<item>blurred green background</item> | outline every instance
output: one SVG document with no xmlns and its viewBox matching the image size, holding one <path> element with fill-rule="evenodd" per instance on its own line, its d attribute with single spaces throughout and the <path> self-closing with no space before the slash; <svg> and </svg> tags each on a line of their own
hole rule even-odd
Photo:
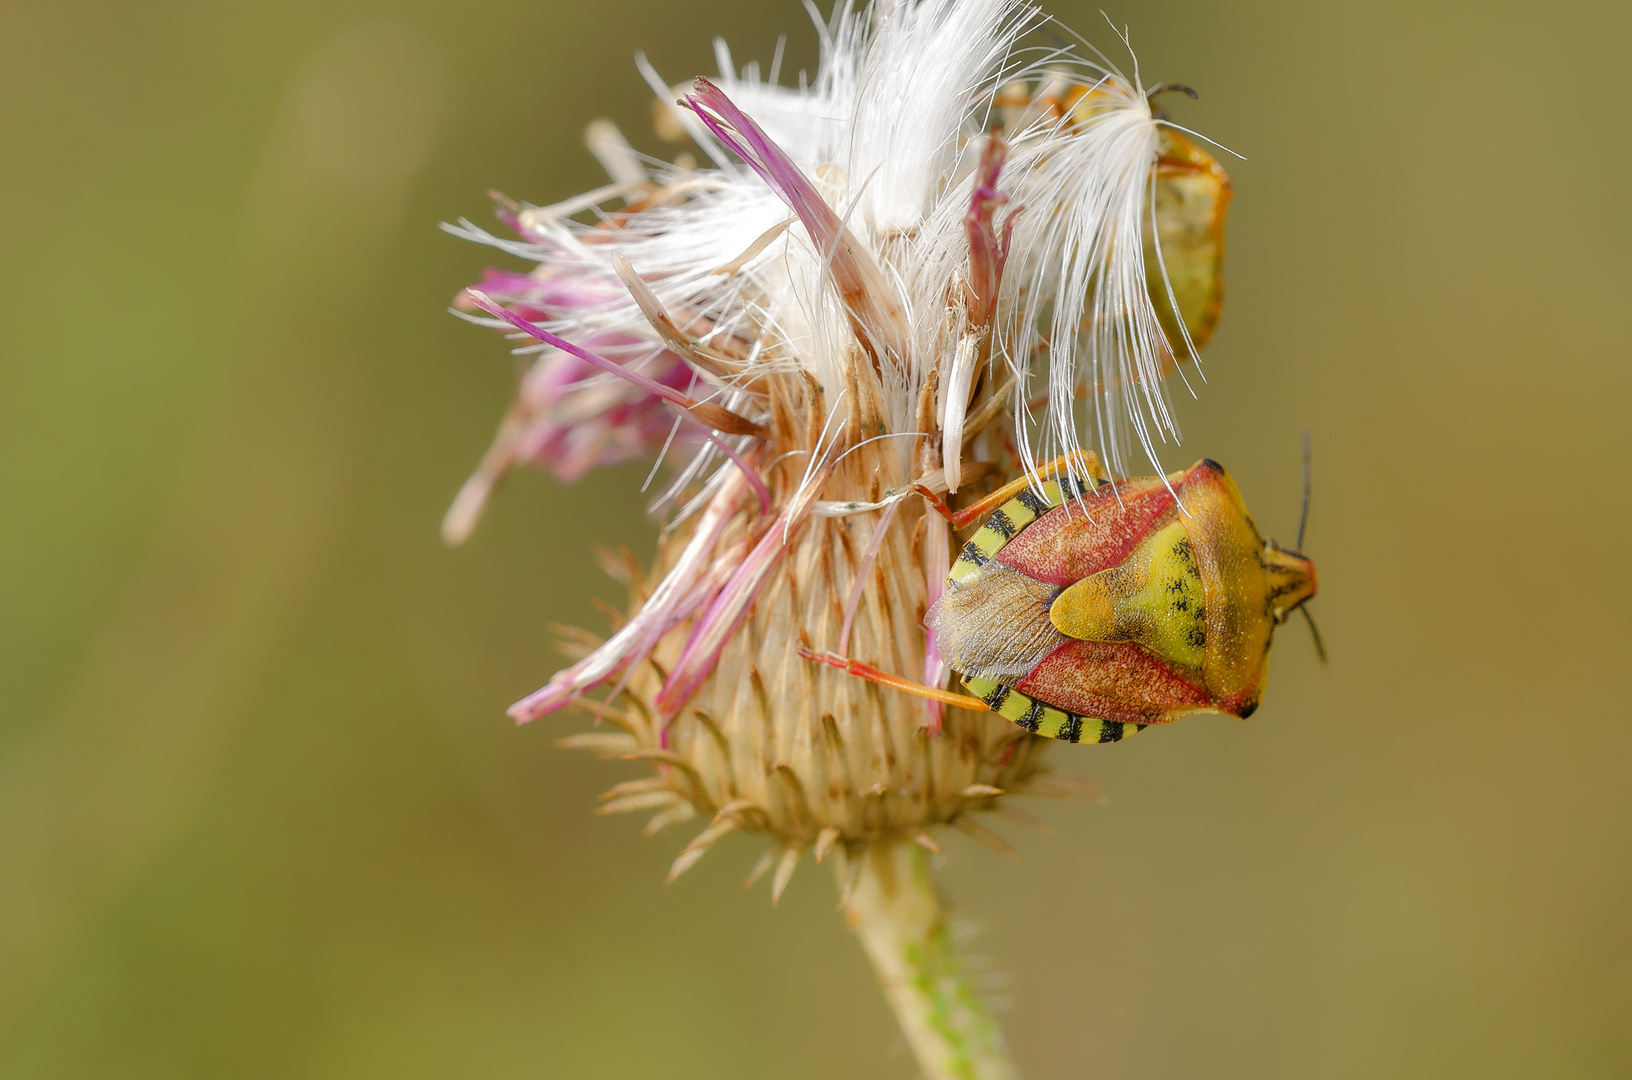
<svg viewBox="0 0 1632 1080">
<path fill-rule="evenodd" d="M 635 771 L 554 750 L 571 717 L 513 729 L 501 709 L 554 670 L 551 622 L 602 626 L 589 597 L 620 598 L 579 540 L 551 528 L 567 510 L 649 554 L 636 468 L 563 489 L 537 474 L 516 477 L 466 549 L 440 547 L 437 520 L 506 404 L 513 365 L 498 339 L 444 314 L 449 298 L 495 256 L 437 232 L 438 220 L 487 217 L 486 188 L 545 203 L 602 181 L 578 134 L 603 114 L 655 151 L 632 52 L 643 48 L 671 81 L 712 69 L 711 34 L 764 61 L 786 28 L 794 67 L 812 64 L 815 39 L 796 3 L 366 2 L 160 3 L 9 5 L 0 14 L 0 836 L 0 1074 L 9 1077 L 910 1077 L 915 1070 L 821 871 L 800 873 L 779 910 L 737 888 L 755 850 L 740 843 L 663 888 L 680 833 L 641 842 L 636 821 L 592 816 L 593 794 Z M 1619 1077 L 1632 1073 L 1632 715 L 1628 705 L 1628 291 L 1627 6 L 1135 2 L 1110 13 L 1131 26 L 1145 76 L 1200 87 L 1174 114 L 1237 149 L 1227 311 L 1174 464 L 1207 454 L 1231 466 L 1265 530 L 1290 540 L 1299 504 L 1298 431 L 1313 431 L 1317 478 L 1309 546 L 1322 571 L 1317 612 L 1334 659 L 1321 669 L 1300 625 L 1282 632 L 1268 703 L 1248 724 L 1208 717 L 1123 746 L 1058 750 L 1059 767 L 1102 783 L 1110 805 L 1042 805 L 1053 835 L 1019 832 L 1019 867 L 950 836 L 944 880 L 1008 1006 L 1004 1024 L 1029 1077 Z M 1114 41 L 1092 3 L 1051 9 L 1107 48 Z"/>
</svg>

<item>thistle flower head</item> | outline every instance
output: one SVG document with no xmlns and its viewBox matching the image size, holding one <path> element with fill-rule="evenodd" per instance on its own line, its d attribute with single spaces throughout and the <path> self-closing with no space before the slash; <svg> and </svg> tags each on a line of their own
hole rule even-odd
<svg viewBox="0 0 1632 1080">
<path fill-rule="evenodd" d="M 903 0 L 858 11 L 845 4 L 821 25 L 821 70 L 794 89 L 735 64 L 720 45 L 721 75 L 672 89 L 642 60 L 667 125 L 692 137 L 708 165 L 648 163 L 601 121 L 589 141 L 614 178 L 610 186 L 551 207 L 500 206 L 514 240 L 462 223 L 452 231 L 535 263 L 530 273 L 493 272 L 456 305 L 470 318 L 510 334 L 535 361 L 489 455 L 450 511 L 445 534 L 462 539 L 498 477 L 516 462 L 535 462 L 568 481 L 596 465 L 664 452 L 678 467 L 653 504 L 666 527 L 651 571 L 616 561 L 632 595 L 628 614 L 605 641 L 577 640 L 577 661 L 510 710 L 522 722 L 574 705 L 609 725 L 567 743 L 651 762 L 656 774 L 613 788 L 603 811 L 655 810 L 651 829 L 699 815 L 710 821 L 673 866 L 678 874 L 731 831 L 768 835 L 778 894 L 803 853 L 905 837 L 933 847 L 932 827 L 949 823 L 1001 846 L 973 817 L 1011 792 L 1062 792 L 1040 769 L 1047 742 L 990 715 L 954 710 L 808 663 L 800 650 L 840 653 L 938 687 L 948 674 L 923 620 L 943 591 L 953 538 L 915 491 L 974 492 L 1088 442 L 1117 470 L 1176 436 L 1162 379 L 1178 359 L 1193 359 L 1216 317 L 1216 273 L 1169 273 L 1221 255 L 1221 237 L 1157 220 L 1165 200 L 1183 211 L 1210 197 L 1218 213 L 1229 187 L 1214 162 L 1156 115 L 1138 76 L 1071 47 L 1029 44 L 1044 18 L 1017 0 Z M 1192 188 L 1169 184 L 1162 164 L 1183 158 Z"/>
</svg>

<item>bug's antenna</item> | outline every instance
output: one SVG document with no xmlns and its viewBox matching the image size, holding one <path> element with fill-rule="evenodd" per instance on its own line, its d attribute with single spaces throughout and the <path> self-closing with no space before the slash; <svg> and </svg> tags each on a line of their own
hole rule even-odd
<svg viewBox="0 0 1632 1080">
<path fill-rule="evenodd" d="M 1299 528 L 1295 548 L 1296 552 L 1302 553 L 1309 515 L 1312 484 L 1311 461 L 1311 442 L 1309 432 L 1305 429 L 1302 434 L 1303 497 Z"/>
<path fill-rule="evenodd" d="M 1170 82 L 1159 83 L 1147 90 L 1146 95 L 1147 99 L 1152 99 L 1158 95 L 1167 92 L 1174 92 L 1181 93 L 1193 100 L 1199 100 L 1199 92 L 1185 84 Z"/>
<path fill-rule="evenodd" d="M 1306 605 L 1300 605 L 1298 609 L 1302 614 L 1311 632 L 1318 659 L 1324 664 L 1329 662 L 1328 654 L 1317 626 Z"/>
</svg>

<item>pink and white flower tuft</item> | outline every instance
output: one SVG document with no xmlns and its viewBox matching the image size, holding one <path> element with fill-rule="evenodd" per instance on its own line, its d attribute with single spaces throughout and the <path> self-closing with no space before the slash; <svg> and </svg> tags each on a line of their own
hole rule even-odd
<svg viewBox="0 0 1632 1080">
<path fill-rule="evenodd" d="M 614 183 L 554 206 L 500 208 L 516 238 L 503 240 L 465 221 L 449 231 L 534 262 L 530 273 L 492 271 L 456 305 L 468 318 L 511 334 L 534 359 L 493 447 L 450 510 L 444 535 L 463 540 L 497 480 L 516 463 L 533 463 L 570 482 L 596 466 L 666 453 L 681 464 L 654 504 L 669 520 L 652 575 L 631 575 L 632 611 L 615 632 L 510 710 L 520 722 L 578 703 L 622 728 L 578 744 L 659 761 L 658 781 L 614 798 L 615 808 L 659 810 L 656 827 L 703 811 L 715 821 L 676 863 L 677 871 L 732 829 L 770 834 L 784 853 L 959 824 L 1006 792 L 1040 786 L 1038 742 L 991 717 L 965 714 L 811 667 L 798 650 L 838 650 L 939 685 L 948 674 L 921 622 L 946 576 L 953 543 L 942 519 L 926 513 L 912 486 L 956 493 L 1092 444 L 1115 471 L 1176 436 L 1162 377 L 1204 339 L 1170 314 L 1189 303 L 1169 283 L 1158 163 L 1179 135 L 1153 110 L 1145 87 L 1101 56 L 1032 40 L 1045 18 L 1019 0 L 900 0 L 859 11 L 845 4 L 821 25 L 822 67 L 795 89 L 734 63 L 721 43 L 719 76 L 672 89 L 641 59 L 668 126 L 690 137 L 709 164 L 648 164 L 603 120 L 588 137 Z"/>
</svg>

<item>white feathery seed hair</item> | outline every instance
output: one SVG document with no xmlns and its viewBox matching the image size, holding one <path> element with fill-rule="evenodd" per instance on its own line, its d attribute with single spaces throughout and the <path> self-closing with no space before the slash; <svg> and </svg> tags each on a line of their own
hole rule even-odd
<svg viewBox="0 0 1632 1080">
<path fill-rule="evenodd" d="M 843 388 L 856 337 L 875 354 L 889 434 L 912 434 L 925 385 L 936 396 L 947 488 L 958 490 L 964 454 L 963 411 L 976 364 L 988 361 L 1007 384 L 1018 456 L 1035 479 L 1039 463 L 1089 446 L 1119 475 L 1141 455 L 1161 473 L 1157 447 L 1178 437 L 1162 377 L 1173 359 L 1147 285 L 1146 238 L 1154 233 L 1152 189 L 1163 120 L 1153 112 L 1135 64 L 1128 75 L 1090 45 L 1030 44 L 1049 21 L 1035 6 L 1011 0 L 884 0 L 862 11 L 844 2 L 825 23 L 808 3 L 822 46 L 818 73 L 795 88 L 779 85 L 779 61 L 763 79 L 756 63 L 737 70 L 723 41 L 717 44 L 720 89 L 813 184 L 874 271 L 871 289 L 885 294 L 881 314 L 861 319 L 839 294 L 835 238 L 816 237 L 762 173 L 742 161 L 735 125 L 709 123 L 641 57 L 638 66 L 675 121 L 696 140 L 713 167 L 694 169 L 641 159 L 610 126 L 592 128 L 589 142 L 616 182 L 573 201 L 520 212 L 532 242 L 504 241 L 465 221 L 450 231 L 571 272 L 604 299 L 547 328 L 575 341 L 592 332 L 619 332 L 664 347 L 649 314 L 667 308 L 756 344 L 740 372 L 697 387 L 697 396 L 752 417 L 757 405 L 744 388 L 758 372 L 804 371 L 825 388 Z M 1008 154 L 1000 175 L 1012 237 L 985 351 L 967 340 L 962 302 L 948 288 L 967 279 L 971 255 L 966 223 L 986 130 L 1003 107 Z M 648 182 L 686 197 L 644 209 L 619 233 L 617 245 L 583 242 L 589 225 L 571 219 Z M 1003 87 L 1019 83 L 1092 88 L 1068 114 L 1003 105 Z M 704 443 L 659 501 L 659 506 L 724 463 L 717 444 Z M 657 302 L 645 311 L 626 284 L 642 279 Z M 841 392 L 825 396 L 833 415 L 846 408 Z M 1181 359 L 1199 359 L 1186 334 Z M 691 508 L 721 481 L 718 471 Z M 1046 384 L 1046 406 L 1032 404 Z M 508 331 L 498 320 L 472 319 Z"/>
</svg>

